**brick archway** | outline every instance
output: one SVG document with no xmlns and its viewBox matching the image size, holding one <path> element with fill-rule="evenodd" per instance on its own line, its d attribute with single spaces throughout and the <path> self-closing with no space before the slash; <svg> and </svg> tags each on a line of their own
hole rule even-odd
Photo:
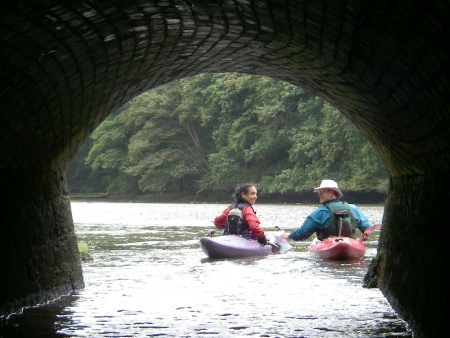
<svg viewBox="0 0 450 338">
<path fill-rule="evenodd" d="M 81 270 L 76 255 L 75 241 L 63 173 L 69 161 L 92 131 L 107 115 L 136 95 L 169 81 L 206 72 L 235 71 L 269 76 L 298 85 L 327 100 L 339 109 L 374 143 L 390 171 L 392 184 L 387 200 L 383 231 L 377 258 L 367 276 L 380 282 L 380 287 L 393 306 L 411 325 L 418 337 L 437 333 L 443 322 L 444 304 L 439 292 L 446 286 L 443 279 L 436 276 L 436 267 L 444 266 L 444 251 L 437 246 L 444 240 L 434 236 L 431 225 L 442 224 L 440 214 L 445 205 L 438 193 L 450 186 L 448 175 L 450 158 L 449 145 L 449 30 L 446 23 L 450 13 L 450 5 L 441 1 L 422 2 L 401 0 L 396 2 L 378 1 L 364 3 L 360 1 L 180 1 L 160 2 L 139 0 L 118 2 L 106 1 L 89 1 L 66 4 L 50 0 L 45 2 L 3 1 L 0 5 L 1 58 L 2 62 L 0 93 L 0 186 L 8 198 L 2 228 L 0 269 L 5 275 L 0 285 L 10 292 L 0 296 L 0 313 L 6 313 L 53 297 L 83 284 Z M 40 247 L 38 238 L 53 244 L 52 249 Z M 427 242 L 437 243 L 433 253 L 427 252 Z M 26 240 L 20 244 L 17 239 L 25 233 Z"/>
</svg>

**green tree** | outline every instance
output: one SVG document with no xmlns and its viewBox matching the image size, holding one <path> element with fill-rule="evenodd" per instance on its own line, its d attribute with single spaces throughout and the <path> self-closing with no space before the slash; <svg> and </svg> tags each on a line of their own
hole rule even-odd
<svg viewBox="0 0 450 338">
<path fill-rule="evenodd" d="M 94 141 L 89 137 L 82 146 L 74 159 L 70 164 L 66 172 L 66 176 L 70 186 L 70 191 L 73 193 L 84 193 L 103 192 L 107 190 L 107 182 L 105 182 L 103 175 L 96 171 L 93 171 L 91 167 L 86 163 L 86 159 Z"/>
<path fill-rule="evenodd" d="M 212 135 L 215 142 L 217 151 L 209 155 L 212 174 L 212 183 L 215 188 L 228 187 L 233 185 L 238 181 L 259 181 L 267 171 L 273 171 L 280 166 L 280 161 L 287 156 L 288 144 L 285 134 L 285 126 L 293 122 L 292 112 L 297 100 L 304 93 L 301 89 L 294 86 L 265 77 L 237 74 L 223 74 L 216 75 L 213 85 L 203 91 L 208 94 L 208 106 L 211 110 L 210 116 L 219 111 L 216 115 L 217 121 L 217 127 Z"/>
<path fill-rule="evenodd" d="M 264 187 L 273 192 L 303 191 L 309 190 L 322 179 L 329 178 L 338 181 L 341 187 L 350 190 L 385 190 L 387 186 L 387 173 L 378 155 L 373 147 L 356 128 L 353 124 L 349 121 L 337 110 L 330 105 L 314 99 L 315 104 L 308 108 L 310 115 L 301 123 L 295 127 L 296 131 L 291 136 L 292 145 L 289 151 L 289 168 L 270 178 L 266 177 L 262 182 Z M 299 106 L 301 115 L 303 115 L 303 103 Z"/>
<path fill-rule="evenodd" d="M 82 177 L 102 177 L 95 186 L 105 186 L 110 193 L 125 194 L 136 194 L 144 192 L 187 192 L 194 193 L 205 189 L 229 191 L 237 182 L 252 181 L 267 192 L 289 192 L 309 190 L 324 178 L 335 179 L 345 189 L 360 190 L 387 189 L 387 172 L 373 147 L 341 113 L 322 100 L 295 86 L 269 78 L 244 74 L 229 73 L 225 74 L 205 74 L 170 83 L 136 97 L 107 119 L 91 136 L 91 143 L 85 163 L 89 165 L 91 173 L 86 173 L 79 160 L 74 161 L 70 176 L 80 186 Z"/>
<path fill-rule="evenodd" d="M 139 191 L 137 186 L 136 179 L 124 173 L 124 169 L 129 162 L 128 149 L 128 140 L 134 129 L 135 121 L 127 119 L 127 115 L 122 113 L 126 110 L 121 109 L 112 115 L 97 128 L 91 136 L 93 143 L 86 158 L 86 162 L 91 168 L 94 176 L 101 177 L 102 184 L 106 187 L 106 191 L 112 194 L 135 194 Z M 129 104 L 122 107 L 125 108 L 129 106 Z"/>
<path fill-rule="evenodd" d="M 155 192 L 195 190 L 202 186 L 208 179 L 210 171 L 207 156 L 208 149 L 211 138 L 211 131 L 203 124 L 201 115 L 204 98 L 200 89 L 208 84 L 209 76 L 200 76 L 193 78 L 189 78 L 162 86 L 155 90 L 144 94 L 139 97 L 140 104 L 133 103 L 133 108 L 129 108 L 128 117 L 133 119 L 135 115 L 143 116 L 140 128 L 130 139 L 129 152 L 130 162 L 125 170 L 127 174 L 138 177 L 139 188 L 143 191 L 151 191 Z"/>
</svg>

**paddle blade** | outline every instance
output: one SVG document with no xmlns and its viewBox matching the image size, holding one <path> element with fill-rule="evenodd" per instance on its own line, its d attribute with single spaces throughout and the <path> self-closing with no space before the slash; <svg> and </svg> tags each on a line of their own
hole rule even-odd
<svg viewBox="0 0 450 338">
<path fill-rule="evenodd" d="M 270 245 L 272 249 L 272 253 L 277 254 L 281 253 L 280 252 L 280 246 L 276 244 L 270 243 L 268 244 Z"/>
<path fill-rule="evenodd" d="M 292 247 L 289 243 L 285 242 L 287 243 L 282 243 L 284 244 L 280 246 L 279 251 L 280 254 L 283 254 L 291 250 L 292 248 Z"/>
<path fill-rule="evenodd" d="M 288 252 L 292 247 L 288 242 L 271 233 L 267 233 L 266 236 L 269 242 L 269 244 L 272 248 L 272 252 L 275 254 L 282 254 Z"/>
<path fill-rule="evenodd" d="M 288 242 L 280 244 L 269 243 L 269 246 L 270 244 L 272 248 L 272 252 L 275 254 L 283 254 L 291 250 L 292 247 Z"/>
<path fill-rule="evenodd" d="M 359 241 L 362 242 L 366 241 L 367 239 L 373 231 L 374 231 L 381 228 L 382 226 L 382 224 L 376 224 L 366 229 L 362 235 L 360 236 Z"/>
</svg>

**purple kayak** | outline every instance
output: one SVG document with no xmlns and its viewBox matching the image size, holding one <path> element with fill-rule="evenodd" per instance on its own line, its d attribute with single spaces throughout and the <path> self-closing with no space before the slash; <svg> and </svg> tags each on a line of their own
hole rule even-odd
<svg viewBox="0 0 450 338">
<path fill-rule="evenodd" d="M 274 235 L 268 236 L 270 243 L 271 244 L 263 246 L 255 240 L 249 239 L 234 235 L 224 235 L 226 236 L 210 237 L 202 237 L 200 241 L 203 252 L 210 258 L 216 259 L 231 258 L 239 258 L 261 256 L 266 256 L 270 254 L 276 254 L 285 253 L 291 249 L 290 243 L 278 236 Z"/>
</svg>

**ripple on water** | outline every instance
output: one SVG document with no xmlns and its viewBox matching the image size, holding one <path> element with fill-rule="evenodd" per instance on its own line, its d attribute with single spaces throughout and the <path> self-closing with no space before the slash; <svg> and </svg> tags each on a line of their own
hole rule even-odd
<svg viewBox="0 0 450 338">
<path fill-rule="evenodd" d="M 23 315 L 15 315 L 0 326 L 0 337 L 25 337 L 30 335 L 84 337 L 192 337 L 196 336 L 213 337 L 382 337 L 391 334 L 407 332 L 406 325 L 397 316 L 379 290 L 362 288 L 362 281 L 371 260 L 376 254 L 377 235 L 370 238 L 365 258 L 360 262 L 344 263 L 324 262 L 311 257 L 307 251 L 308 242 L 292 243 L 298 250 L 282 255 L 232 260 L 209 260 L 202 251 L 197 239 L 211 231 L 211 220 L 222 211 L 223 205 L 164 205 L 117 203 L 72 203 L 76 232 L 79 240 L 89 243 L 94 260 L 83 264 L 83 268 L 86 287 L 75 294 L 43 306 L 25 310 Z M 311 210 L 312 206 L 268 206 L 254 206 L 264 224 L 277 225 L 289 231 L 299 225 L 299 220 Z M 382 219 L 382 208 L 364 209 L 374 223 Z"/>
</svg>

